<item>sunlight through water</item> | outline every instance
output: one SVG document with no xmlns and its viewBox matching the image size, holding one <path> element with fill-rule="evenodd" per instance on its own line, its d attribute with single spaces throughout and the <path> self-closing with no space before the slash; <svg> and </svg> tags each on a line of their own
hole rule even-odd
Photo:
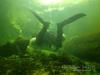
<svg viewBox="0 0 100 75">
<path fill-rule="evenodd" d="M 83 3 L 89 1 L 87 0 L 39 0 L 39 3 L 46 6 L 54 5 L 61 4 L 66 4 L 71 5 Z"/>
<path fill-rule="evenodd" d="M 53 5 L 58 4 L 63 2 L 63 0 L 40 0 L 40 3 L 44 5 Z"/>
</svg>

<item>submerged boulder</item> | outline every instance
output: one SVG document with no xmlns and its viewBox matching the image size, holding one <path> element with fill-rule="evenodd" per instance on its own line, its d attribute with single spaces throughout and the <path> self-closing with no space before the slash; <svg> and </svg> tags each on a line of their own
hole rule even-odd
<svg viewBox="0 0 100 75">
<path fill-rule="evenodd" d="M 93 35 L 89 35 L 80 37 L 74 38 L 68 42 L 65 43 L 64 46 L 63 50 L 69 54 L 75 55 L 76 56 L 82 59 L 89 61 L 96 62 L 100 62 L 100 34 L 91 34 Z"/>
<path fill-rule="evenodd" d="M 24 55 L 26 52 L 27 47 L 29 43 L 29 40 L 19 38 L 17 39 L 12 43 L 9 42 L 4 45 L 0 46 L 0 56 L 5 57 L 7 57 L 13 55 Z"/>
</svg>

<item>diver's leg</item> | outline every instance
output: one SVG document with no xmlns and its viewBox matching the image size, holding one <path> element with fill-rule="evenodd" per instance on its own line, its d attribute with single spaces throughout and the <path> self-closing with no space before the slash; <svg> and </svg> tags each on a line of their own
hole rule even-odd
<svg viewBox="0 0 100 75">
<path fill-rule="evenodd" d="M 80 14 L 77 14 L 73 16 L 68 19 L 65 20 L 60 23 L 57 24 L 57 36 L 56 45 L 56 49 L 58 49 L 62 47 L 63 35 L 63 28 L 64 26 L 69 24 L 73 22 L 82 17 L 86 16 L 86 15 L 82 13 L 78 13 Z"/>
<path fill-rule="evenodd" d="M 56 49 L 57 49 L 61 48 L 62 44 L 63 36 L 63 30 L 62 26 L 58 24 L 57 27 L 57 32 L 56 45 Z"/>
<path fill-rule="evenodd" d="M 75 15 L 67 19 L 66 19 L 63 21 L 57 24 L 60 25 L 62 26 L 60 27 L 64 27 L 64 26 L 69 24 L 85 16 L 87 16 L 83 13 L 79 13 Z"/>
<path fill-rule="evenodd" d="M 36 42 L 39 46 L 40 45 L 44 42 L 44 37 L 47 32 L 48 26 L 49 28 L 49 23 L 46 22 L 44 26 L 43 24 L 43 27 L 39 33 L 37 34 L 36 38 Z"/>
<path fill-rule="evenodd" d="M 49 22 L 45 22 L 36 12 L 32 11 L 32 12 L 36 18 L 40 21 L 43 26 L 43 27 L 39 33 L 37 34 L 36 39 L 36 43 L 39 45 L 43 43 L 45 34 L 46 34 L 47 30 L 49 26 Z"/>
</svg>

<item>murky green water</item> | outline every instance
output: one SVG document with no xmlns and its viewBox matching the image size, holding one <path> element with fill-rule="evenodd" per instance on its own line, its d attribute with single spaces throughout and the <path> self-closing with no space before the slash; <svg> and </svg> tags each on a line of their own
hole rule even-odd
<svg viewBox="0 0 100 75">
<path fill-rule="evenodd" d="M 96 65 L 98 72 L 92 73 L 89 72 L 85 73 L 73 73 L 71 72 L 67 74 L 62 75 L 100 75 L 99 71 L 100 63 L 100 0 L 15 0 L 1 0 L 0 3 L 0 75 L 19 75 L 17 74 L 26 75 L 32 75 L 32 73 L 36 74 L 37 75 L 47 75 L 49 72 L 49 75 L 57 75 L 56 73 L 60 74 L 60 70 L 63 74 L 64 72 L 62 70 L 58 68 L 54 68 L 54 66 L 58 66 L 57 67 L 70 64 L 73 65 L 87 65 L 87 63 L 94 65 Z M 42 74 L 43 71 L 44 74 Z M 41 71 L 42 68 L 42 72 Z"/>
</svg>

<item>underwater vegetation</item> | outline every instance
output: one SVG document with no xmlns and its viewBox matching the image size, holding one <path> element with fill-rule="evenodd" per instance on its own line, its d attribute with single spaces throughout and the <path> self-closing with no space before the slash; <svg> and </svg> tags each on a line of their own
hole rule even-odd
<svg viewBox="0 0 100 75">
<path fill-rule="evenodd" d="M 69 40 L 71 41 L 66 42 L 66 44 L 64 44 L 64 50 L 65 48 L 67 53 L 68 52 L 75 55 L 76 56 L 81 57 L 79 58 L 84 59 L 88 61 L 95 62 L 99 62 L 100 64 L 100 34 L 93 34 L 91 35 L 79 37 L 76 37 L 76 38 Z"/>
<path fill-rule="evenodd" d="M 26 52 L 27 47 L 29 43 L 29 40 L 27 40 L 20 38 L 18 38 L 12 43 L 9 42 L 4 45 L 0 46 L 0 56 L 4 57 L 8 57 L 14 54 L 15 55 L 24 55 Z"/>
<path fill-rule="evenodd" d="M 45 53 L 41 53 L 41 49 L 40 48 L 39 52 L 33 50 L 32 55 L 28 54 L 27 50 L 30 49 L 29 47 L 30 47 L 30 42 L 29 40 L 25 40 L 21 38 L 16 39 L 13 43 L 8 43 L 4 45 L 3 44 L 0 48 L 1 63 L 3 62 L 1 61 L 6 62 L 6 61 L 9 62 L 14 62 L 15 65 L 18 65 L 13 68 L 9 66 L 11 66 L 13 65 L 9 63 L 7 64 L 9 69 L 6 69 L 6 67 L 1 65 L 2 70 L 0 71 L 2 75 L 5 74 L 12 75 L 16 75 L 20 74 L 21 75 L 26 75 L 24 74 L 28 75 L 32 73 L 33 74 L 34 72 L 34 68 L 36 71 L 36 68 L 41 68 L 41 65 L 44 71 L 46 71 L 47 70 L 49 75 L 56 75 L 60 74 L 63 70 L 62 66 L 65 65 L 71 65 L 73 63 L 71 59 L 67 56 L 65 55 L 60 56 L 56 53 L 54 52 L 53 54 L 49 54 L 48 57 Z M 86 15 L 83 14 L 78 14 L 70 18 L 69 19 L 62 22 L 58 24 L 57 29 L 58 27 L 57 38 L 55 39 L 56 42 L 56 39 L 57 39 L 56 45 L 56 49 L 61 48 L 62 44 L 62 38 L 63 30 L 62 30 L 64 25 L 67 24 L 68 24 L 79 18 Z M 41 22 L 42 20 L 43 26 L 43 27 L 39 33 L 40 34 L 37 34 L 35 42 L 38 47 L 42 45 L 43 47 L 44 42 L 48 42 L 46 44 L 48 43 L 50 48 L 50 45 L 54 44 L 52 43 L 44 40 L 49 37 L 45 37 L 45 35 L 47 32 L 47 28 L 48 30 L 49 23 L 45 22 L 35 13 L 35 15 Z M 80 66 L 86 64 L 82 62 L 81 63 L 81 59 L 80 62 L 77 60 L 78 61 L 77 66 Z M 27 64 L 25 63 L 30 64 L 26 66 L 28 67 L 24 67 L 23 66 L 25 66 L 24 63 Z M 38 66 L 37 67 L 36 63 L 40 62 Z M 20 63 L 18 64 L 17 62 L 16 64 L 16 60 Z M 27 61 L 27 60 L 31 61 L 30 63 L 28 62 Z M 34 61 L 37 62 L 33 64 Z M 7 65 L 5 64 L 7 63 L 3 64 L 3 65 Z M 48 35 L 51 37 L 53 36 Z M 33 48 L 31 48 L 31 49 L 35 49 Z M 50 38 L 49 40 L 51 41 Z M 18 66 L 19 66 L 20 67 L 16 67 Z M 52 39 L 54 39 L 53 37 Z M 36 53 L 38 52 L 38 54 Z M 13 58 L 14 56 L 14 60 Z M 35 69 L 34 67 L 35 65 Z M 5 58 L 2 58 L 3 57 Z M 18 59 L 20 60 L 17 60 Z M 22 68 L 21 67 L 22 66 Z"/>
<path fill-rule="evenodd" d="M 1 1 L 0 2 L 0 75 L 100 75 L 100 20 L 100 9 L 99 11 L 100 1 L 98 0 L 40 0 L 15 0 L 17 1 L 11 0 L 3 0 Z"/>
<path fill-rule="evenodd" d="M 48 50 L 44 50 L 40 48 L 35 48 L 32 46 L 28 46 L 29 42 L 29 40 L 24 40 L 26 39 L 20 38 L 16 39 L 16 41 L 12 43 L 8 43 L 0 47 L 0 74 L 3 75 L 37 75 L 64 75 L 68 74 L 79 75 L 90 75 L 92 74 L 97 75 L 95 74 L 99 75 L 100 68 L 99 59 L 100 59 L 99 56 L 100 56 L 99 53 L 100 51 L 99 46 L 100 42 L 99 38 L 100 38 L 99 34 L 95 34 L 93 35 L 92 35 L 81 37 L 74 38 L 70 40 L 65 42 L 62 47 L 58 51 Z M 27 52 L 30 50 L 31 50 L 31 53 Z M 85 67 L 89 67 L 90 65 L 90 69 L 89 69 Z M 87 50 L 91 50 L 92 51 L 87 51 Z M 73 68 L 77 68 L 78 69 L 73 69 Z M 86 70 L 88 71 L 83 71 Z"/>
</svg>

